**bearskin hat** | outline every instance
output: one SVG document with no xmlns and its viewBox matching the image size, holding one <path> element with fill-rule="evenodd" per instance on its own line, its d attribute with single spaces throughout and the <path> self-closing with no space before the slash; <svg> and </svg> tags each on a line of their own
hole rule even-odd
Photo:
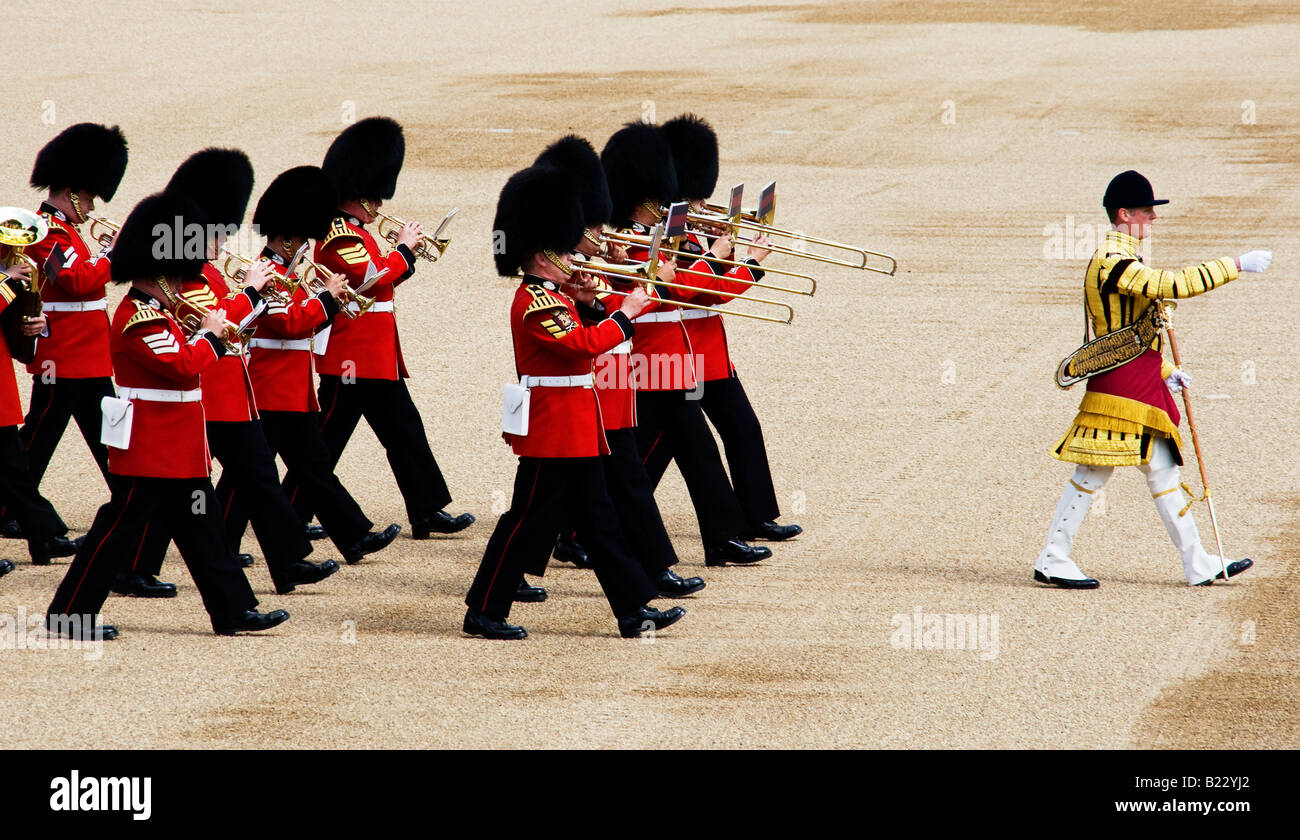
<svg viewBox="0 0 1300 840">
<path fill-rule="evenodd" d="M 112 251 L 111 275 L 114 282 L 123 283 L 142 278 L 166 277 L 192 277 L 200 274 L 204 263 L 205 239 L 204 233 L 208 221 L 198 204 L 182 193 L 169 191 L 152 195 L 140 201 L 123 222 Z"/>
<path fill-rule="evenodd" d="M 338 200 L 332 182 L 318 166 L 300 166 L 285 171 L 275 178 L 260 198 L 253 215 L 252 222 L 267 239 L 280 236 L 297 237 L 320 240 L 326 235 L 337 212 Z"/>
<path fill-rule="evenodd" d="M 612 221 L 612 203 L 604 169 L 599 156 L 589 141 L 571 133 L 547 147 L 535 161 L 535 165 L 544 165 L 569 173 L 576 181 L 580 192 L 585 222 L 588 227 L 607 224 Z"/>
<path fill-rule="evenodd" d="M 328 149 L 321 167 L 333 182 L 341 199 L 391 199 L 395 193 L 397 177 L 403 165 L 405 146 L 402 128 L 395 120 L 385 117 L 369 117 L 350 125 L 339 134 Z"/>
<path fill-rule="evenodd" d="M 671 148 L 678 184 L 677 199 L 702 200 L 710 197 L 716 186 L 719 169 L 719 151 L 716 133 L 704 120 L 692 114 L 684 114 L 663 124 L 662 130 Z"/>
<path fill-rule="evenodd" d="M 31 187 L 44 190 L 58 190 L 66 187 L 90 192 L 104 201 L 111 201 L 124 174 L 128 158 L 127 141 L 118 126 L 109 127 L 92 123 L 81 123 L 70 126 L 47 143 L 38 154 L 30 179 Z"/>
<path fill-rule="evenodd" d="M 632 121 L 611 136 L 602 151 L 601 158 L 612 200 L 612 218 L 617 223 L 627 220 L 636 206 L 647 199 L 665 206 L 678 198 L 678 189 L 671 149 L 661 129 L 657 126 Z"/>
<path fill-rule="evenodd" d="M 243 220 L 254 182 L 253 168 L 246 154 L 236 149 L 207 148 L 191 156 L 180 165 L 166 186 L 166 190 L 181 192 L 197 204 L 212 225 L 237 228 Z"/>
<path fill-rule="evenodd" d="M 507 277 L 516 276 L 531 254 L 546 250 L 562 253 L 574 249 L 581 238 L 586 227 L 582 211 L 581 192 L 571 174 L 554 168 L 534 166 L 520 171 L 511 176 L 501 191 L 493 226 L 494 257 L 499 275 Z"/>
</svg>

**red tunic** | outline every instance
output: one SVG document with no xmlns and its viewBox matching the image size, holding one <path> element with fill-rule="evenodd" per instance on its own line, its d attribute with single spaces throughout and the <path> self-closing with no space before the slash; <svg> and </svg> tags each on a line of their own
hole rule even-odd
<svg viewBox="0 0 1300 840">
<path fill-rule="evenodd" d="M 188 340 L 177 322 L 149 296 L 133 288 L 116 308 L 111 327 L 111 352 L 118 389 L 137 388 L 187 392 L 200 387 L 200 373 L 217 361 L 225 350 L 206 331 Z M 129 446 L 125 450 L 109 447 L 109 469 L 113 474 L 165 478 L 200 478 L 210 476 L 211 464 L 207 443 L 203 402 L 165 402 L 133 397 L 133 420 Z"/>
<path fill-rule="evenodd" d="M 257 408 L 244 354 L 229 353 L 206 371 L 203 378 L 203 403 L 208 422 L 247 422 L 257 417 Z M 188 282 L 182 285 L 181 294 L 205 308 L 220 308 L 228 321 L 243 327 L 264 308 L 259 294 L 250 288 L 231 296 L 224 276 L 211 263 L 203 265 L 203 282 Z"/>
<path fill-rule="evenodd" d="M 378 272 L 388 269 L 364 294 L 387 306 L 389 311 L 369 311 L 357 318 L 335 317 L 325 354 L 318 359 L 318 368 L 322 374 L 360 378 L 394 380 L 409 376 L 402 357 L 392 304 L 394 297 L 394 288 L 414 272 L 414 257 L 406 246 L 399 246 L 385 256 L 375 238 L 352 216 L 336 218 L 328 235 L 316 246 L 315 259 L 323 268 L 345 275 L 350 286 L 356 289 L 365 282 L 368 269 Z"/>
<path fill-rule="evenodd" d="M 93 253 L 78 231 L 58 209 L 43 203 L 40 212 L 49 225 L 49 236 L 24 250 L 34 260 L 42 273 L 40 284 L 43 301 L 56 307 L 45 306 L 50 335 L 38 342 L 34 359 L 26 365 L 31 374 L 47 374 L 57 379 L 111 377 L 113 373 L 110 357 L 109 322 L 106 309 L 75 311 L 56 311 L 59 304 L 74 304 L 106 300 L 105 287 L 110 280 L 110 260 Z M 45 275 L 43 267 L 56 245 L 63 254 L 63 267 L 54 278 Z"/>
<path fill-rule="evenodd" d="M 706 313 L 701 310 L 683 310 L 685 328 L 698 363 L 700 377 L 704 382 L 732 377 L 734 366 L 730 358 L 723 317 L 716 313 Z M 715 280 L 694 275 L 682 275 L 681 283 L 718 290 L 713 294 L 681 291 L 680 296 L 694 303 L 710 306 L 719 306 L 746 292 L 757 278 L 749 267 L 734 266 Z M 708 246 L 699 234 L 691 233 L 683 249 L 704 253 Z M 699 260 L 689 267 L 699 270 L 712 270 L 707 261 Z M 679 266 L 685 265 L 686 258 L 679 258 Z"/>
<path fill-rule="evenodd" d="M 7 342 L 0 338 L 0 427 L 18 426 L 24 421 L 24 415 L 17 386 L 13 362 Z M 5 277 L 0 283 L 0 313 L 15 299 L 20 289 L 19 282 Z"/>
<path fill-rule="evenodd" d="M 645 320 L 648 312 L 635 319 L 637 331 L 636 352 L 632 358 L 632 370 L 636 389 L 651 391 L 694 390 L 697 384 L 694 358 L 686 330 L 679 320 Z M 670 306 L 668 290 L 662 287 L 651 286 L 649 290 L 652 296 L 663 298 L 665 302 L 653 310 L 654 314 L 680 312 L 679 308 Z M 629 259 L 635 262 L 647 260 L 649 252 L 647 247 L 631 246 L 627 249 Z M 647 236 L 650 228 L 634 222 L 625 232 Z"/>
<path fill-rule="evenodd" d="M 249 350 L 249 369 L 258 406 L 264 411 L 313 412 L 320 410 L 315 387 L 314 357 L 309 346 L 297 347 L 296 343 L 309 342 L 312 335 L 339 311 L 333 296 L 323 289 L 316 297 L 309 297 L 305 287 L 299 286 L 294 293 L 290 306 L 267 299 L 267 308 L 257 322 L 258 328 Z M 265 250 L 263 256 L 269 259 L 278 276 L 284 277 L 287 266 L 278 255 Z M 296 346 L 286 347 L 285 342 L 294 342 Z"/>
<path fill-rule="evenodd" d="M 572 299 L 535 277 L 525 277 L 515 294 L 510 317 L 517 371 L 520 376 L 580 376 L 591 374 L 595 357 L 632 337 L 633 327 L 620 312 L 592 326 L 583 325 L 579 311 Z M 608 453 L 598 399 L 592 386 L 549 387 L 535 386 L 530 389 L 529 427 L 527 436 L 507 436 L 516 455 L 534 457 L 593 457 Z"/>
</svg>

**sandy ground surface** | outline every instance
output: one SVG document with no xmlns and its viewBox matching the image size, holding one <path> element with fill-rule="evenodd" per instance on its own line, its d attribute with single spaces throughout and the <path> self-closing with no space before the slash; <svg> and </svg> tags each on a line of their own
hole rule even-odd
<svg viewBox="0 0 1300 840">
<path fill-rule="evenodd" d="M 78 651 L 3 650 L 0 668 L 11 715 L 0 717 L 0 747 L 562 747 L 954 747 L 1297 746 L 1296 527 L 1300 480 L 1290 466 L 1294 422 L 1297 170 L 1291 156 L 1300 110 L 1300 17 L 1284 2 L 1001 2 L 717 4 L 709 7 L 531 2 L 317 4 L 123 3 L 113 15 L 87 3 L 32 4 L 5 41 L 19 96 L 9 97 L 0 179 L 3 202 L 36 206 L 25 183 L 35 151 L 59 128 L 85 119 L 123 125 L 132 161 L 109 216 L 119 219 L 193 151 L 212 144 L 245 148 L 257 168 L 257 194 L 283 168 L 317 161 L 347 118 L 389 113 L 407 126 L 408 156 L 392 212 L 429 222 L 460 206 L 451 251 L 400 290 L 399 321 L 416 399 L 457 502 L 481 520 L 460 538 L 397 544 L 319 586 L 277 598 L 261 565 L 250 574 L 265 607 L 288 607 L 294 619 L 270 634 L 232 639 L 212 637 L 193 585 L 174 552 L 166 573 L 182 590 L 173 602 L 111 598 L 105 613 L 124 633 L 94 661 Z M 650 643 L 620 640 L 592 575 L 564 566 L 545 576 L 551 600 L 512 613 L 533 635 L 520 645 L 462 638 L 462 597 L 513 479 L 513 459 L 497 437 L 499 387 L 512 373 L 506 312 L 511 286 L 492 275 L 488 239 L 495 198 L 505 178 L 565 130 L 601 143 L 619 125 L 651 111 L 662 120 L 689 109 L 709 117 L 722 138 L 722 183 L 779 181 L 778 219 L 794 227 L 898 254 L 896 280 L 828 267 L 790 328 L 737 320 L 728 325 L 743 378 L 761 414 L 785 516 L 807 530 L 759 567 L 704 571 L 692 510 L 674 471 L 659 496 L 685 568 L 709 580 L 684 621 Z M 1053 366 L 1078 342 L 1082 270 L 1104 217 L 1098 204 L 1108 178 L 1133 166 L 1172 200 L 1157 227 L 1153 262 L 1164 267 L 1271 246 L 1273 270 L 1181 306 L 1177 320 L 1228 552 L 1259 564 L 1236 585 L 1188 589 L 1137 471 L 1121 471 L 1081 533 L 1075 557 L 1103 586 L 1087 594 L 1037 588 L 1029 572 L 1070 469 L 1046 455 L 1079 401 L 1051 384 Z M 107 493 L 75 432 L 67 434 L 43 486 L 75 531 L 85 531 Z M 890 643 L 901 620 L 916 611 L 997 619 L 996 650 L 908 650 Z M 339 471 L 375 522 L 406 521 L 374 435 L 361 427 Z M 32 568 L 18 542 L 7 545 L 20 568 L 0 582 L 0 614 L 41 613 L 66 566 Z"/>
</svg>

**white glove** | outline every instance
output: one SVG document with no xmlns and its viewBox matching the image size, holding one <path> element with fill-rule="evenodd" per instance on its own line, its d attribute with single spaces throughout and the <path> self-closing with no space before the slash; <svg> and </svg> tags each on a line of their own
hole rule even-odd
<svg viewBox="0 0 1300 840">
<path fill-rule="evenodd" d="M 1184 387 L 1190 385 L 1190 377 L 1180 369 L 1176 369 L 1164 380 L 1171 393 L 1175 395 L 1181 393 Z"/>
<path fill-rule="evenodd" d="M 1268 268 L 1271 263 L 1272 257 L 1272 252 L 1264 250 L 1254 250 L 1242 255 L 1238 259 L 1238 263 L 1241 271 L 1252 272 L 1263 272 Z"/>
</svg>

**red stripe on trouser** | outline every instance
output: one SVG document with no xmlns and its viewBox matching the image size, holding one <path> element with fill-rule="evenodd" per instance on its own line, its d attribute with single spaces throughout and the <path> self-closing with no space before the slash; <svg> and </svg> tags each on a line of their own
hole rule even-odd
<svg viewBox="0 0 1300 840">
<path fill-rule="evenodd" d="M 136 483 L 133 481 L 126 501 L 117 519 L 96 546 L 69 600 L 69 604 L 74 602 L 100 550 L 104 544 L 116 529 L 129 507 L 133 496 Z"/>
<path fill-rule="evenodd" d="M 140 561 L 142 557 L 143 550 L 147 542 L 149 526 L 147 522 L 144 529 L 134 557 L 131 565 L 132 571 L 138 571 Z M 164 546 L 164 554 L 166 549 Z"/>
<path fill-rule="evenodd" d="M 52 407 L 54 402 L 53 387 L 51 384 L 50 396 L 49 400 L 37 421 L 25 449 L 29 451 L 31 445 L 39 431 L 41 424 Z"/>
<path fill-rule="evenodd" d="M 647 463 L 651 455 L 662 440 L 664 436 L 664 432 L 662 430 L 656 437 L 653 444 L 650 446 L 642 460 L 643 467 Z"/>
<path fill-rule="evenodd" d="M 483 604 L 479 611 L 486 610 L 487 602 L 494 585 L 502 563 L 510 545 L 526 517 L 534 497 L 537 483 L 540 477 L 540 465 L 538 465 L 527 502 L 518 522 L 505 543 L 485 592 Z"/>
</svg>

